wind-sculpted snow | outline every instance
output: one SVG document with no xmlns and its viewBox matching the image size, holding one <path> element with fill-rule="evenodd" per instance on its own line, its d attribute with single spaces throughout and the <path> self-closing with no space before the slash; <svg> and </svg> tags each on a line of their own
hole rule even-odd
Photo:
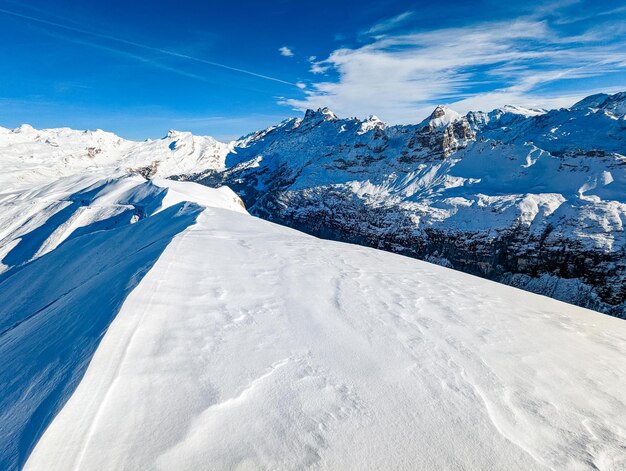
<svg viewBox="0 0 626 471">
<path fill-rule="evenodd" d="M 0 248 L 5 255 L 1 261 L 7 270 L 0 275 L 0 357 L 4 364 L 0 372 L 0 470 L 21 468 L 36 442 L 78 384 L 98 344 L 126 298 L 154 263 L 175 235 L 194 223 L 203 206 L 218 206 L 243 211 L 236 196 L 228 189 L 215 190 L 187 183 L 181 194 L 180 183 L 161 181 L 159 186 L 134 175 L 119 178 L 73 177 L 6 197 L 0 205 L 0 219 L 3 232 Z"/>
<path fill-rule="evenodd" d="M 195 223 L 178 232 L 125 300 L 98 347 L 79 386 L 37 444 L 26 465 L 27 470 L 108 469 L 523 469 L 620 469 L 626 466 L 626 323 L 621 320 L 406 257 L 361 247 L 318 239 L 238 212 L 211 206 L 194 215 Z M 38 274 L 58 266 L 50 257 L 87 239 L 82 237 L 66 243 L 21 270 L 39 265 Z M 174 206 L 128 228 L 147 237 Z M 120 240 L 115 231 L 98 232 L 114 246 Z M 33 332 L 27 345 L 37 350 L 39 335 Z M 178 182 L 181 195 L 189 183 Z"/>
<path fill-rule="evenodd" d="M 0 205 L 3 272 L 0 276 L 0 469 L 46 470 L 89 469 L 435 469 L 620 469 L 626 465 L 626 402 L 626 323 L 614 318 L 399 255 L 320 239 L 249 216 L 236 195 L 227 188 L 214 189 L 194 183 L 126 175 L 104 169 L 3 195 Z M 424 172 L 427 181 L 451 181 L 444 171 Z M 429 193 L 429 187 L 406 184 L 407 191 Z M 557 197 L 547 212 L 563 207 Z M 354 191 L 373 192 L 364 183 Z"/>
</svg>

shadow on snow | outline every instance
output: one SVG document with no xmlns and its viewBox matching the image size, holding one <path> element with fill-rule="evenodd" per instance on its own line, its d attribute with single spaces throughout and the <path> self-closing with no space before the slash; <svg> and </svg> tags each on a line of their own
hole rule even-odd
<svg viewBox="0 0 626 471">
<path fill-rule="evenodd" d="M 202 208 L 193 203 L 181 203 L 131 225 L 72 237 L 51 252 L 21 267 L 10 276 L 0 279 L 0 358 L 3 364 L 0 370 L 0 470 L 21 468 L 40 437 L 79 383 L 101 339 L 126 298 L 158 259 L 172 239 L 195 221 Z"/>
</svg>

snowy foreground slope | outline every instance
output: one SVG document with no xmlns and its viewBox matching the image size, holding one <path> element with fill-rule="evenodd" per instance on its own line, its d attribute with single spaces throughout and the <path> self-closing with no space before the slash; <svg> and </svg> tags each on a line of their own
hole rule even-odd
<svg viewBox="0 0 626 471">
<path fill-rule="evenodd" d="M 79 381 L 99 341 L 127 296 L 159 257 L 175 235 L 193 223 L 203 207 L 215 205 L 241 211 L 240 200 L 227 188 L 209 192 L 197 185 L 156 180 L 149 182 L 140 177 L 127 175 L 115 178 L 90 176 L 71 177 L 27 191 L 4 195 L 0 203 L 0 268 L 5 270 L 0 275 L 0 409 L 0 469 L 14 469 L 22 464 L 41 434 Z"/>
<path fill-rule="evenodd" d="M 14 205 L 37 204 L 53 193 L 58 200 L 81 202 L 83 208 L 126 206 L 138 216 L 111 226 L 87 224 L 80 235 L 66 237 L 47 253 L 36 255 L 1 274 L 0 385 L 0 468 L 41 470 L 96 469 L 410 469 L 623 469 L 626 465 L 626 325 L 624 321 L 417 260 L 368 248 L 321 240 L 247 215 L 229 189 L 215 190 L 189 183 L 121 176 L 103 180 L 69 178 L 11 200 Z"/>
</svg>

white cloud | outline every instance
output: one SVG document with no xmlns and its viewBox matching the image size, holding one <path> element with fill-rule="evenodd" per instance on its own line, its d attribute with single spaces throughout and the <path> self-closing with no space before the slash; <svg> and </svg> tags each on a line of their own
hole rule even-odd
<svg viewBox="0 0 626 471">
<path fill-rule="evenodd" d="M 378 35 L 392 30 L 413 16 L 413 12 L 405 12 L 390 18 L 382 21 L 378 23 L 362 33 L 362 34 L 367 35 Z"/>
<path fill-rule="evenodd" d="M 313 62 L 310 68 L 310 72 L 314 74 L 322 74 L 326 72 L 330 67 L 330 65 L 326 65 L 325 66 L 323 62 Z"/>
<path fill-rule="evenodd" d="M 370 44 L 355 48 L 341 48 L 334 51 L 325 59 L 312 62 L 311 73 L 318 74 L 332 70 L 338 74 L 337 81 L 322 79 L 310 85 L 301 99 L 285 99 L 280 102 L 299 110 L 327 106 L 342 116 L 365 116 L 373 113 L 392 123 L 415 122 L 425 116 L 437 103 L 445 103 L 461 112 L 477 109 L 491 109 L 508 103 L 526 106 L 566 106 L 582 95 L 573 91 L 566 97 L 547 97 L 536 90 L 552 82 L 597 76 L 615 71 L 626 64 L 626 50 L 614 34 L 612 45 L 600 29 L 578 32 L 575 38 L 558 34 L 547 22 L 539 19 L 516 20 L 398 35 L 377 36 Z M 371 29 L 381 31 L 392 23 L 388 20 Z"/>
<path fill-rule="evenodd" d="M 293 57 L 294 55 L 293 50 L 286 46 L 282 46 L 284 47 L 280 47 L 278 50 L 282 56 L 289 57 Z"/>
</svg>

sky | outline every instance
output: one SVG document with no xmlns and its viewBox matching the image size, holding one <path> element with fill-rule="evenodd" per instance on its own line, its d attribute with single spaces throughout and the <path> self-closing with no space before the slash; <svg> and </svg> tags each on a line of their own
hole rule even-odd
<svg viewBox="0 0 626 471">
<path fill-rule="evenodd" d="M 515 2 L 488 0 L 434 2 L 397 0 L 357 1 L 304 0 L 230 1 L 34 0 L 30 1 L 0 0 L 0 126 L 15 127 L 26 122 L 38 128 L 65 127 L 108 130 L 130 139 L 160 138 L 172 128 L 229 140 L 300 114 L 307 108 L 328 107 L 341 117 L 375 115 L 389 123 L 419 123 L 439 103 L 461 112 L 493 109 L 506 104 L 548 108 L 567 106 L 592 93 L 626 91 L 626 6 L 622 0 L 552 0 Z"/>
</svg>

